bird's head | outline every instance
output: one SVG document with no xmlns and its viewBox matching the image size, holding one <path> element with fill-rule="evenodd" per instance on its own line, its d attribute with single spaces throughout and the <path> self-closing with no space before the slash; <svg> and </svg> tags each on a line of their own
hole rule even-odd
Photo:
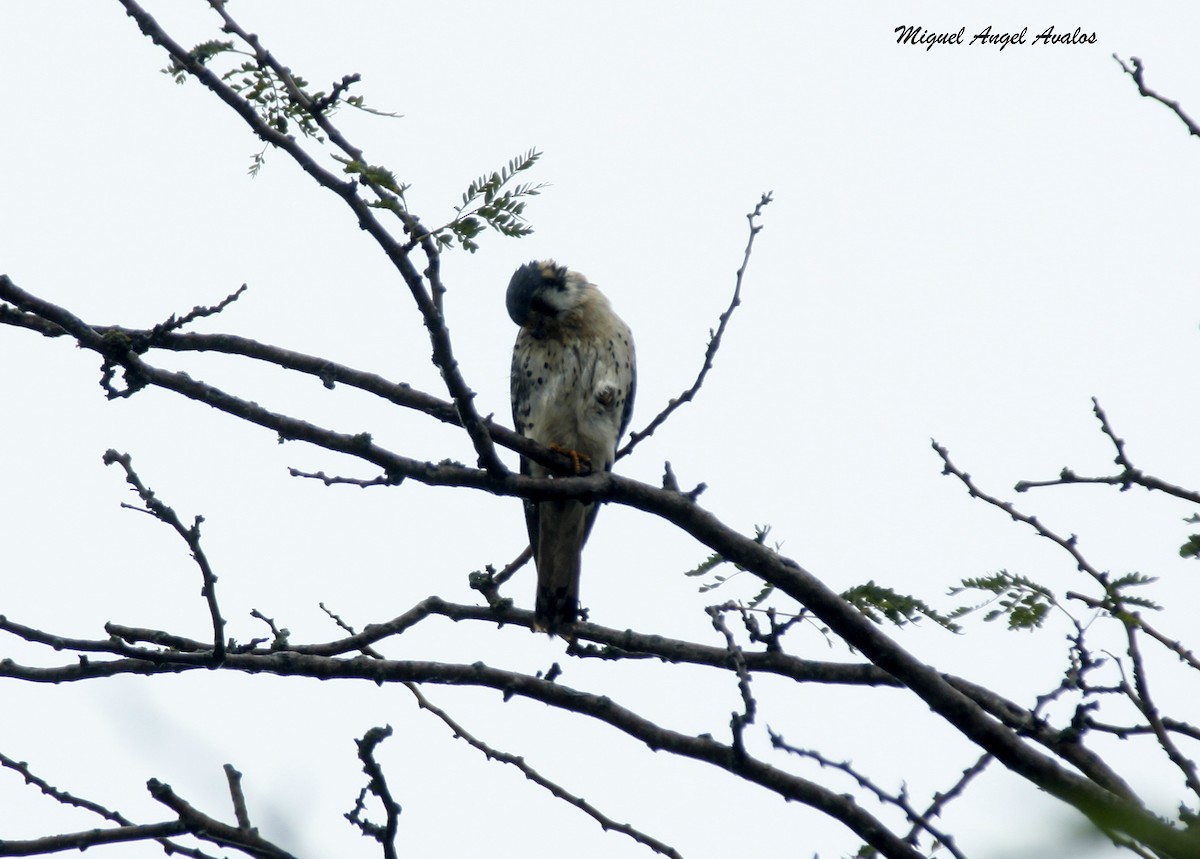
<svg viewBox="0 0 1200 859">
<path fill-rule="evenodd" d="M 530 262 L 518 268 L 510 280 L 506 296 L 506 304 L 509 315 L 518 326 L 526 326 L 541 319 L 552 319 L 578 306 L 584 299 L 584 290 L 587 285 L 586 277 L 576 272 L 572 272 L 550 260 Z"/>
</svg>

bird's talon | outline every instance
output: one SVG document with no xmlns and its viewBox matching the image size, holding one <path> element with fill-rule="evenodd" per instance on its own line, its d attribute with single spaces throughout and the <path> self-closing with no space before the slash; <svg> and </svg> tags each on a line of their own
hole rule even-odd
<svg viewBox="0 0 1200 859">
<path fill-rule="evenodd" d="M 574 474 L 579 475 L 582 471 L 582 465 L 586 462 L 590 467 L 591 461 L 589 456 L 573 449 L 562 446 L 552 442 L 548 447 L 555 452 L 569 457 L 572 461 L 574 469 Z"/>
</svg>

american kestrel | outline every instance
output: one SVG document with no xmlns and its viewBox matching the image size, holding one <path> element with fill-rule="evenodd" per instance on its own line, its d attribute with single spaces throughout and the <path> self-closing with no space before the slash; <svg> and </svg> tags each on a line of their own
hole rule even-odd
<svg viewBox="0 0 1200 859">
<path fill-rule="evenodd" d="M 629 423 L 635 391 L 636 369 L 634 346 L 629 327 L 613 312 L 608 300 L 585 276 L 550 261 L 534 261 L 517 269 L 507 289 L 506 302 L 509 315 L 520 327 L 514 347 L 511 375 L 511 396 L 515 429 L 524 436 L 573 456 L 576 462 L 588 461 L 594 471 L 611 470 L 618 442 Z M 526 520 L 538 576 L 535 610 L 537 628 L 553 634 L 578 618 L 581 553 L 599 507 L 573 500 L 533 502 L 525 501 Z M 521 457 L 521 474 L 544 477 L 550 473 L 544 466 Z"/>
</svg>

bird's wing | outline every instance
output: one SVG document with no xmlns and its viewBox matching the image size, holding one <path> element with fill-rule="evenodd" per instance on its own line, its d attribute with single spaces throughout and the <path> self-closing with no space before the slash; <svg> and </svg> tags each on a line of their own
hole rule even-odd
<svg viewBox="0 0 1200 859">
<path fill-rule="evenodd" d="M 520 335 L 514 347 L 513 360 L 510 375 L 510 395 L 514 430 L 523 436 L 528 411 L 531 406 L 532 387 L 525 373 L 521 372 L 520 361 L 521 340 Z M 536 556 L 538 543 L 539 525 L 538 503 L 523 498 L 524 512 L 531 546 Z M 520 473 L 525 476 L 533 476 L 532 464 L 526 457 L 520 456 Z"/>
</svg>

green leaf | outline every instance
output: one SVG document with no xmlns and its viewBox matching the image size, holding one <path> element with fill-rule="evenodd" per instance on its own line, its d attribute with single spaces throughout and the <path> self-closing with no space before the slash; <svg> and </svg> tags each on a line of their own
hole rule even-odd
<svg viewBox="0 0 1200 859">
<path fill-rule="evenodd" d="M 1180 556 L 1186 558 L 1200 558 L 1200 534 L 1193 534 L 1188 537 L 1186 542 L 1180 547 L 1179 552 Z"/>
<path fill-rule="evenodd" d="M 1051 607 L 1057 605 L 1057 601 L 1050 590 L 1027 578 L 1002 570 L 993 575 L 964 579 L 961 587 L 952 588 L 949 593 L 954 596 L 967 590 L 979 590 L 993 594 L 992 598 L 979 605 L 959 607 L 950 613 L 949 618 L 957 619 L 987 606 L 996 605 L 983 616 L 985 623 L 1006 617 L 1009 630 L 1041 628 Z"/>
<path fill-rule="evenodd" d="M 532 149 L 527 153 L 510 160 L 502 170 L 482 175 L 470 182 L 461 196 L 461 204 L 453 208 L 458 216 L 455 221 L 435 230 L 435 234 L 448 229 L 457 232 L 454 223 L 468 217 L 477 217 L 488 227 L 508 236 L 521 237 L 533 233 L 533 228 L 524 221 L 524 202 L 518 198 L 537 195 L 544 185 L 525 183 L 501 192 L 516 174 L 530 168 L 542 154 Z"/>
<path fill-rule="evenodd" d="M 960 627 L 949 617 L 938 612 L 923 601 L 910 595 L 899 593 L 892 588 L 880 585 L 871 580 L 864 584 L 856 586 L 842 593 L 841 596 L 853 605 L 862 613 L 875 623 L 882 623 L 883 618 L 900 627 L 910 623 L 918 622 L 922 617 L 926 617 L 948 630 L 954 632 L 960 631 Z"/>
</svg>

